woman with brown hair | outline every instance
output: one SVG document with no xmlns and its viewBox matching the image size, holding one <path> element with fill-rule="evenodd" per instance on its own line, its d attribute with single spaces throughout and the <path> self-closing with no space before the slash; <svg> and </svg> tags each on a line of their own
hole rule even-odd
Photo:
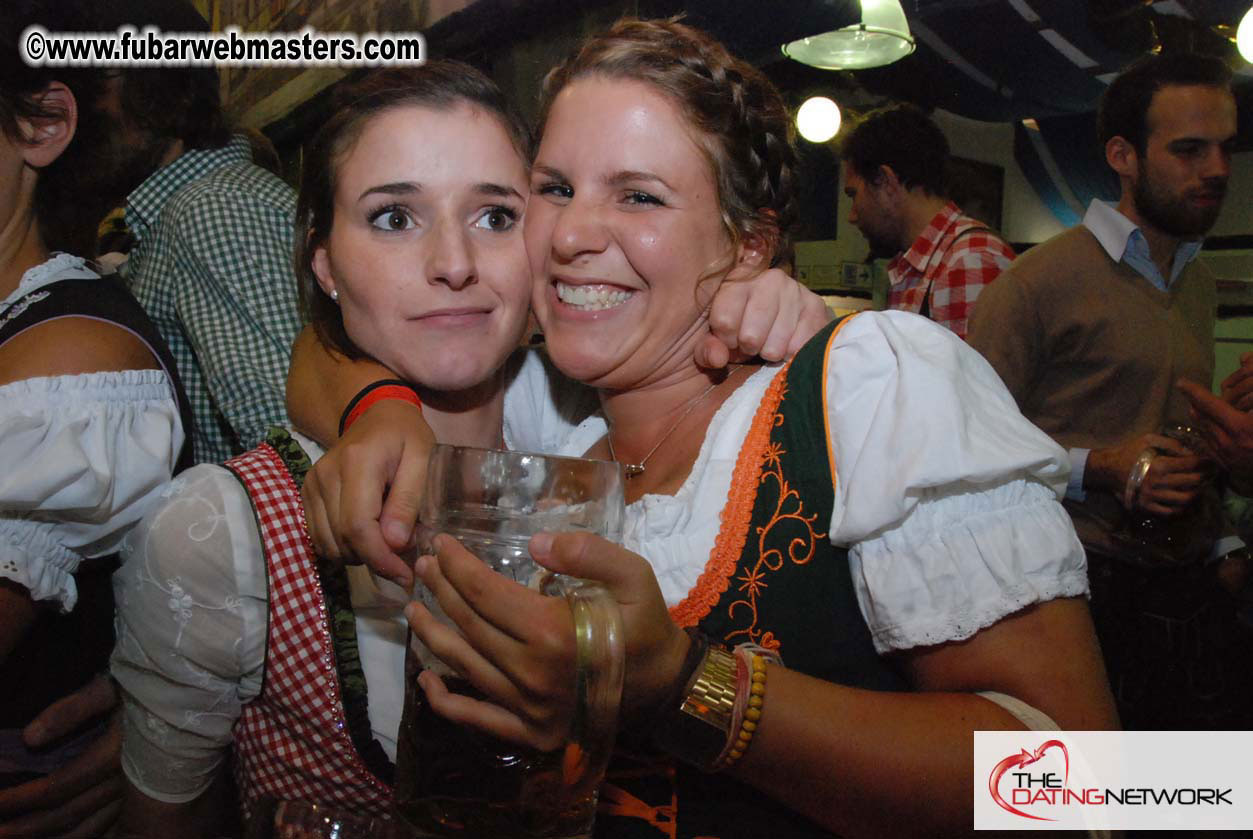
<svg viewBox="0 0 1253 839">
<path fill-rule="evenodd" d="M 115 578 L 120 630 L 111 669 L 123 691 L 126 726 L 123 766 L 129 780 L 122 828 L 137 835 L 207 835 L 230 813 L 224 769 L 229 751 L 246 818 L 264 815 L 267 801 L 302 800 L 378 815 L 387 812 L 403 688 L 405 593 L 361 569 L 334 568 L 314 555 L 305 533 L 300 484 L 321 453 L 315 442 L 284 429 L 272 429 L 266 444 L 219 465 L 200 464 L 174 481 L 128 543 L 124 566 Z M 526 205 L 529 132 L 491 80 L 459 61 L 434 61 L 417 68 L 382 69 L 337 92 L 334 112 L 306 150 L 297 209 L 299 236 L 296 258 L 303 307 L 321 345 L 340 356 L 377 359 L 419 390 L 428 421 L 441 440 L 462 445 L 557 449 L 582 419 L 604 432 L 588 390 L 575 388 L 555 402 L 549 395 L 550 370 L 536 352 L 516 352 L 527 321 L 530 281 L 520 223 Z"/>
<path fill-rule="evenodd" d="M 705 303 L 717 284 L 746 277 L 783 257 L 794 206 L 795 161 L 783 101 L 764 76 L 705 35 L 673 21 L 625 21 L 589 41 L 547 79 L 525 233 L 533 278 L 532 305 L 551 358 L 563 373 L 598 389 L 609 433 L 575 433 L 563 452 L 620 460 L 628 477 L 627 551 L 586 534 L 539 535 L 531 543 L 533 557 L 553 570 L 604 581 L 619 598 L 628 634 L 623 743 L 653 746 L 704 771 L 652 762 L 654 780 L 608 779 L 597 835 L 649 835 L 648 814 L 679 836 L 939 835 L 970 829 L 972 730 L 1032 727 L 1103 728 L 1117 725 L 1083 597 L 1087 589 L 1084 556 L 1058 498 L 1065 484 L 1066 454 L 1023 419 L 990 367 L 948 332 L 918 317 L 897 312 L 859 314 L 823 331 L 785 367 L 748 363 L 719 376 L 695 365 L 690 348 L 706 333 Z M 449 537 L 438 537 L 438 557 L 420 557 L 414 569 L 458 627 L 453 632 L 416 605 L 409 618 L 420 639 L 490 699 L 454 695 L 430 672 L 419 679 L 434 709 L 454 719 L 542 749 L 560 742 L 569 724 L 574 640 L 565 604 L 495 578 Z M 391 494 L 421 492 L 407 450 L 422 446 L 407 426 L 379 436 L 376 421 L 373 440 L 352 434 L 354 450 L 402 464 Z M 321 522 L 341 520 L 340 501 L 330 492 Z M 342 538 L 318 527 L 314 535 L 329 545 Z"/>
<path fill-rule="evenodd" d="M 263 445 L 225 463 L 196 465 L 173 483 L 130 540 L 116 583 L 120 630 L 111 670 L 122 688 L 125 712 L 123 766 L 128 782 L 122 829 L 131 835 L 207 835 L 230 822 L 228 751 L 245 817 L 262 816 L 273 801 L 302 800 L 378 815 L 388 810 L 403 667 L 402 593 L 358 568 L 346 573 L 319 562 L 304 535 L 299 483 L 321 451 L 311 441 L 276 427 Z M 527 131 L 489 79 L 458 62 L 431 62 L 420 68 L 380 70 L 338 93 L 335 111 L 307 149 L 297 209 L 302 241 L 297 254 L 304 306 L 321 338 L 342 353 L 377 357 L 408 378 L 443 390 L 429 396 L 431 424 L 463 444 L 498 445 L 508 383 L 535 374 L 534 359 L 502 369 L 526 325 L 528 280 L 519 223 L 525 203 Z"/>
</svg>

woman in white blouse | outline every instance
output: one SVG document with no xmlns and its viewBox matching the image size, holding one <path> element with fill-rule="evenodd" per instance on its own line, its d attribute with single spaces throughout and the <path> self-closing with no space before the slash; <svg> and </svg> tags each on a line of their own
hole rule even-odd
<svg viewBox="0 0 1253 839">
<path fill-rule="evenodd" d="M 677 811 L 680 836 L 945 835 L 970 829 L 972 730 L 1031 727 L 1106 728 L 1117 724 L 1083 596 L 1087 590 L 1084 555 L 1059 501 L 1067 473 L 1065 453 L 1023 419 L 989 365 L 949 333 L 907 313 L 863 313 L 820 335 L 784 370 L 751 363 L 717 376 L 692 364 L 691 345 L 704 334 L 707 293 L 780 258 L 793 212 L 794 161 L 783 102 L 763 76 L 704 35 L 672 22 L 625 22 L 590 40 L 545 82 L 543 137 L 534 162 L 525 234 L 533 276 L 533 306 L 553 362 L 567 375 L 598 388 L 609 432 L 579 428 L 563 452 L 620 460 L 628 472 L 628 551 L 583 533 L 534 538 L 534 558 L 556 570 L 605 581 L 619 597 L 627 627 L 624 731 L 718 775 L 680 773 L 653 798 L 612 773 L 602 796 L 597 835 L 631 835 L 633 815 Z M 574 643 L 567 606 L 495 577 L 451 539 L 440 537 L 438 557 L 420 557 L 414 570 L 459 625 L 454 633 L 415 604 L 409 621 L 423 641 L 491 700 L 451 694 L 431 672 L 419 678 L 434 709 L 452 718 L 542 749 L 566 736 Z M 326 523 L 348 522 L 338 533 L 314 532 L 333 551 L 378 531 L 380 487 L 339 480 L 361 461 L 400 464 L 389 493 L 407 499 L 421 492 L 420 436 L 405 426 L 362 439 L 372 408 L 341 443 L 353 460 L 330 452 L 316 469 Z M 684 696 L 690 684 L 718 684 L 701 644 L 682 628 L 700 628 L 716 646 L 750 642 L 784 659 L 764 667 L 765 697 L 707 722 L 719 735 L 684 736 L 711 701 Z M 752 648 L 735 653 L 730 673 L 762 665 Z"/>
<path fill-rule="evenodd" d="M 186 438 L 172 380 L 163 370 L 159 338 L 133 299 L 118 284 L 102 279 L 82 258 L 52 251 L 63 243 L 47 234 L 60 214 L 57 190 L 74 177 L 64 156 L 78 126 L 78 103 L 67 81 L 82 91 L 89 81 L 79 73 L 27 67 L 17 55 L 16 42 L 6 38 L 0 57 L 0 737 L 4 786 L 50 775 L 41 796 L 35 783 L 10 793 L 33 808 L 18 822 L 0 826 L 28 836 L 101 833 L 117 813 L 116 733 L 87 732 L 50 749 L 28 749 L 22 731 L 47 705 L 82 687 L 106 668 L 112 630 L 111 555 L 171 474 Z M 85 693 L 107 709 L 112 691 L 101 682 Z"/>
<path fill-rule="evenodd" d="M 301 521 L 297 466 L 270 474 L 287 495 L 263 490 L 249 477 L 281 451 L 285 463 L 321 454 L 314 442 L 276 429 L 266 445 L 219 465 L 198 465 L 176 479 L 127 544 L 123 568 L 115 577 L 120 630 L 111 668 L 122 689 L 125 712 L 123 768 L 129 782 L 121 825 L 126 836 L 207 835 L 231 815 L 221 772 L 233 743 L 236 781 L 247 819 L 263 816 L 269 800 L 306 800 L 380 814 L 386 808 L 401 705 L 404 651 L 403 591 L 355 567 L 346 575 L 347 601 L 335 599 L 338 579 L 325 576 L 296 529 L 276 534 L 259 520 Z M 519 222 L 525 205 L 527 131 L 492 83 L 466 64 L 431 61 L 422 67 L 381 70 L 338 93 L 337 109 L 306 150 L 297 211 L 304 244 L 297 250 L 302 301 L 321 339 L 342 354 L 377 356 L 411 381 L 421 382 L 433 425 L 450 439 L 472 445 L 498 445 L 503 411 L 529 411 L 516 397 L 519 383 L 545 375 L 537 357 L 501 369 L 526 328 L 529 284 Z M 314 633 L 297 641 L 274 633 L 285 621 Z M 318 662 L 361 662 L 356 672 L 322 670 Z M 542 439 L 516 436 L 506 427 L 505 441 L 531 448 Z M 347 622 L 356 636 L 349 641 L 337 633 Z M 290 709 L 285 715 L 269 712 L 280 702 Z M 293 695 L 315 681 L 311 696 Z M 521 387 L 523 395 L 540 389 L 532 382 Z"/>
<path fill-rule="evenodd" d="M 122 761 L 128 782 L 123 828 L 138 835 L 200 835 L 224 817 L 221 776 L 232 743 L 238 784 L 248 815 L 261 814 L 265 799 L 303 799 L 378 812 L 385 806 L 403 696 L 406 592 L 360 568 L 347 569 L 348 610 L 334 604 L 334 581 L 302 579 L 298 621 L 316 634 L 323 627 L 352 625 L 356 641 L 335 640 L 327 659 L 360 661 L 360 674 L 301 671 L 293 681 L 324 679 L 291 717 L 303 717 L 267 743 L 269 753 L 300 754 L 278 767 L 252 746 L 268 708 L 288 695 L 282 670 L 297 658 L 321 658 L 318 636 L 294 645 L 303 656 L 279 652 L 288 639 L 273 634 L 288 600 L 275 578 L 318 565 L 295 529 L 289 554 L 258 519 L 303 517 L 297 495 L 269 507 L 240 464 L 256 464 L 261 448 L 220 466 L 201 464 L 175 479 L 126 545 L 124 566 L 115 578 L 120 630 L 111 668 L 123 691 L 126 735 Z M 303 299 L 320 343 L 350 357 L 370 354 L 419 387 L 428 420 L 443 440 L 460 444 L 554 450 L 595 407 L 592 391 L 573 387 L 555 401 L 549 389 L 550 370 L 536 352 L 516 352 L 527 322 L 530 282 L 519 223 L 525 207 L 528 132 L 489 80 L 464 64 L 434 60 L 419 68 L 381 70 L 338 93 L 338 107 L 306 152 L 297 214 L 304 244 L 297 253 Z M 349 741 L 321 742 L 317 730 L 296 731 L 304 720 L 362 718 Z M 316 444 L 296 433 L 272 435 L 271 451 L 299 449 L 315 462 L 321 453 Z M 766 296 L 791 294 L 792 281 L 775 271 Z M 294 470 L 274 480 L 290 489 L 297 479 Z M 367 689 L 352 695 L 346 684 L 363 681 Z M 780 319 L 795 325 L 796 311 Z"/>
</svg>

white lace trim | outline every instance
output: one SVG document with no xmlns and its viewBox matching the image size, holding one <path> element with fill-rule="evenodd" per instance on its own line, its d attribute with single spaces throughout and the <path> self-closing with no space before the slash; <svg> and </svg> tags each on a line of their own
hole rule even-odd
<svg viewBox="0 0 1253 839">
<path fill-rule="evenodd" d="M 939 615 L 930 620 L 922 620 L 911 623 L 880 626 L 871 631 L 876 650 L 880 654 L 911 648 L 965 640 L 1002 619 L 1032 605 L 1060 598 L 1086 596 L 1089 591 L 1086 569 L 1081 569 L 1035 585 L 1025 585 L 1002 589 L 997 599 L 960 612 Z"/>
<path fill-rule="evenodd" d="M 0 310 L 6 307 L 16 300 L 46 285 L 68 278 L 87 278 L 98 277 L 98 274 L 90 269 L 83 258 L 66 253 L 57 253 L 48 260 L 27 270 L 20 279 L 17 288 L 0 303 Z"/>
<path fill-rule="evenodd" d="M 39 291 L 30 294 L 12 306 L 0 320 L 0 329 L 4 329 L 9 323 L 22 315 L 31 306 L 47 298 L 52 292 Z"/>
<path fill-rule="evenodd" d="M 0 520 L 0 577 L 7 578 L 28 589 L 33 601 L 56 600 L 64 612 L 72 610 L 77 600 L 77 591 L 73 575 L 82 561 L 82 556 L 60 544 L 57 523 L 31 520 L 20 514 L 6 513 Z"/>
<path fill-rule="evenodd" d="M 182 441 L 181 426 L 169 381 L 161 370 L 128 370 L 23 379 L 0 386 L 0 460 L 6 467 L 0 477 L 0 574 L 27 588 L 34 600 L 55 600 L 67 612 L 75 606 L 77 594 L 72 576 L 85 558 L 111 554 L 168 477 Z"/>
</svg>

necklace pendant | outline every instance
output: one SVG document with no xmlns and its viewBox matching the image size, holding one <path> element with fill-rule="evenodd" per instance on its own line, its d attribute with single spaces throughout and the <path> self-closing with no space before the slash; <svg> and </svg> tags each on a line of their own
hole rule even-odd
<svg viewBox="0 0 1253 839">
<path fill-rule="evenodd" d="M 625 476 L 628 480 L 644 474 L 645 470 L 645 466 L 643 464 L 621 463 Z"/>
</svg>

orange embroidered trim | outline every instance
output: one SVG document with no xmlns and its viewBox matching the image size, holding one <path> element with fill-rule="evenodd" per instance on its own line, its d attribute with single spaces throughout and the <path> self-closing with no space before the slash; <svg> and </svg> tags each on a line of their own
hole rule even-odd
<svg viewBox="0 0 1253 839">
<path fill-rule="evenodd" d="M 771 651 L 781 652 L 781 641 L 770 631 L 763 632 L 758 626 L 758 599 L 768 586 L 765 579 L 767 572 L 779 572 L 786 561 L 783 551 L 778 548 L 766 549 L 775 527 L 783 523 L 798 524 L 804 528 L 804 536 L 794 536 L 787 540 L 787 559 L 797 565 L 805 565 L 815 557 L 818 539 L 826 539 L 826 533 L 816 533 L 813 526 L 819 514 L 805 515 L 805 507 L 798 491 L 792 488 L 784 476 L 780 458 L 786 453 L 778 443 L 771 443 L 767 449 L 766 461 L 759 482 L 762 487 L 772 477 L 778 486 L 775 508 L 766 524 L 755 529 L 758 539 L 756 562 L 735 579 L 740 583 L 738 589 L 746 595 L 727 606 L 727 617 L 733 621 L 740 607 L 746 607 L 751 619 L 746 627 L 727 632 L 723 639 L 729 645 L 741 638 Z M 783 418 L 780 414 L 775 421 L 781 422 Z"/>
<path fill-rule="evenodd" d="M 824 430 L 826 435 L 828 458 L 830 468 L 833 491 L 838 491 L 838 479 L 834 449 L 834 441 L 830 426 L 830 413 L 828 409 L 826 384 L 828 377 L 828 369 L 832 354 L 831 349 L 838 333 L 859 313 L 855 313 L 847 316 L 837 324 L 828 340 L 824 352 L 821 393 L 822 393 Z"/>
<path fill-rule="evenodd" d="M 669 610 L 671 618 L 681 627 L 694 626 L 707 616 L 727 589 L 744 548 L 760 482 L 759 478 L 773 428 L 782 420 L 776 411 L 786 391 L 786 379 L 790 362 L 773 377 L 759 406 L 735 466 L 726 504 L 720 515 L 722 524 L 705 568 L 687 596 Z"/>
</svg>

